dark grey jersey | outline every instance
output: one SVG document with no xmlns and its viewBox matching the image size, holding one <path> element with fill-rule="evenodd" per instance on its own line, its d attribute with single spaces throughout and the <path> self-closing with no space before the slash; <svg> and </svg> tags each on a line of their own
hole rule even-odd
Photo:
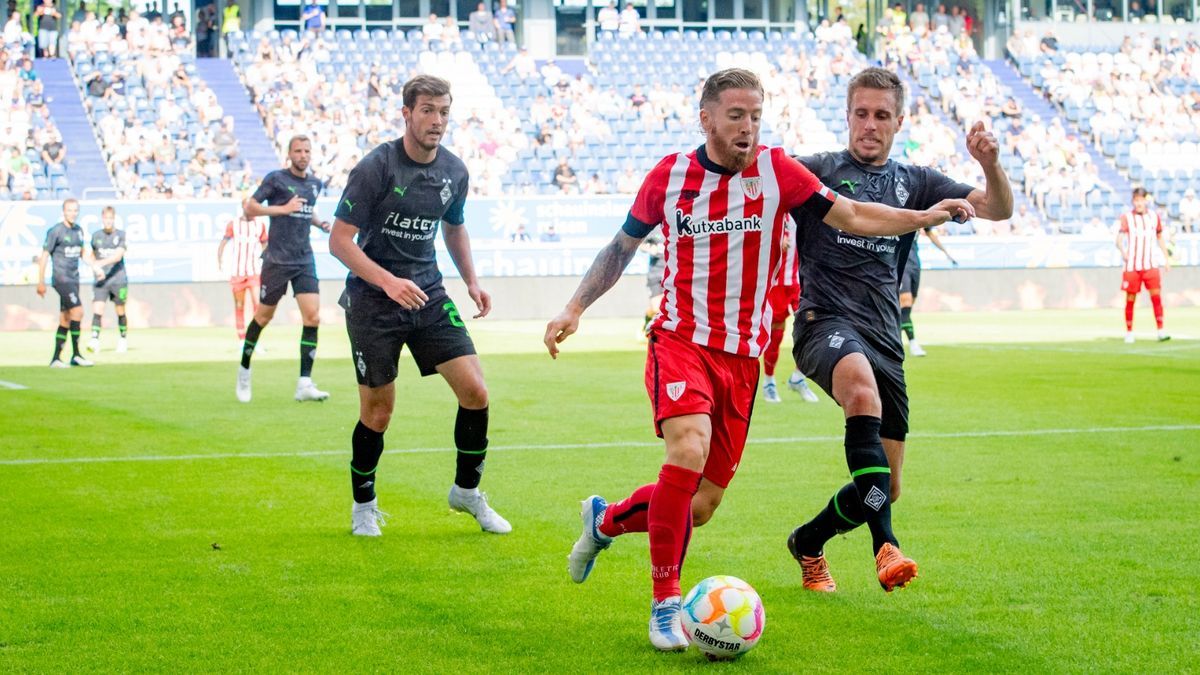
<svg viewBox="0 0 1200 675">
<path fill-rule="evenodd" d="M 464 226 L 464 209 L 469 182 L 466 166 L 458 157 L 444 147 L 439 148 L 433 161 L 426 164 L 417 163 L 405 153 L 402 138 L 379 146 L 362 159 L 349 174 L 346 187 L 335 212 L 338 218 L 358 228 L 357 243 L 369 258 L 397 277 L 411 280 L 426 291 L 440 287 L 442 276 L 437 266 L 434 241 L 442 221 L 453 227 Z M 348 286 L 359 282 L 352 272 L 348 277 Z"/>
<path fill-rule="evenodd" d="M 306 201 L 301 209 L 289 215 L 269 217 L 269 245 L 263 255 L 264 262 L 283 265 L 310 265 L 314 260 L 310 240 L 310 234 L 313 218 L 313 210 L 322 187 L 321 181 L 310 175 L 303 178 L 296 177 L 290 170 L 280 169 L 268 173 L 252 197 L 261 204 L 276 206 L 285 204 L 298 195 Z"/>
<path fill-rule="evenodd" d="M 793 210 L 792 215 L 796 222 L 802 294 L 798 312 L 812 312 L 816 315 L 836 315 L 848 319 L 872 345 L 899 360 L 904 357 L 900 339 L 897 269 L 912 244 L 912 234 L 901 237 L 863 237 L 842 232 L 799 210 Z M 904 165 L 890 160 L 881 167 L 860 164 L 846 151 L 797 158 L 823 183 L 843 196 L 859 201 L 878 203 L 899 208 L 924 210 L 946 198 L 965 198 L 974 188 L 957 182 L 930 168 Z"/>
<path fill-rule="evenodd" d="M 43 248 L 49 253 L 52 264 L 52 278 L 54 284 L 79 284 L 79 260 L 83 252 L 84 240 L 84 232 L 78 224 L 69 227 L 61 221 L 48 231 Z"/>
<path fill-rule="evenodd" d="M 93 254 L 97 260 L 107 258 L 115 254 L 118 249 L 128 249 L 125 233 L 121 230 L 114 229 L 111 233 L 100 230 L 94 233 L 91 239 Z M 125 271 L 124 256 L 114 264 L 104 266 L 105 278 L 96 283 L 106 283 L 111 280 L 125 279 Z"/>
</svg>

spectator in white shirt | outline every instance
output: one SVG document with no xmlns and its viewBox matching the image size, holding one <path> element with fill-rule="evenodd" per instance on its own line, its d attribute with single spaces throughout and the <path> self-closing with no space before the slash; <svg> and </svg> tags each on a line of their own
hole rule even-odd
<svg viewBox="0 0 1200 675">
<path fill-rule="evenodd" d="M 616 8 L 616 4 L 615 0 L 610 0 L 607 6 L 600 9 L 597 13 L 596 20 L 599 25 L 599 30 L 603 33 L 607 33 L 611 36 L 616 34 L 620 26 L 621 18 L 621 14 Z"/>
<path fill-rule="evenodd" d="M 629 37 L 636 33 L 640 32 L 640 16 L 636 8 L 635 8 L 628 2 L 620 13 L 619 34 L 624 37 Z"/>
<path fill-rule="evenodd" d="M 1194 188 L 1188 188 L 1185 192 L 1179 204 L 1179 208 L 1180 216 L 1179 220 L 1181 232 L 1200 232 L 1200 199 L 1196 199 L 1196 192 Z"/>
</svg>

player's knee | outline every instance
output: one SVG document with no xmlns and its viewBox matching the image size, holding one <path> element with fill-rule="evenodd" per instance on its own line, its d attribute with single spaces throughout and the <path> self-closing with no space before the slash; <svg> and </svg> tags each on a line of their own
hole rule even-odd
<svg viewBox="0 0 1200 675">
<path fill-rule="evenodd" d="M 693 498 L 692 505 L 692 510 L 693 526 L 698 527 L 703 525 L 711 520 L 721 501 L 721 497 L 710 497 L 699 494 Z"/>
<path fill-rule="evenodd" d="M 458 394 L 459 404 L 463 407 L 469 409 L 481 409 L 487 407 L 489 403 L 488 396 L 488 391 L 485 383 L 481 379 L 461 389 Z"/>
<path fill-rule="evenodd" d="M 372 430 L 378 433 L 382 433 L 386 431 L 389 425 L 392 414 L 391 410 L 385 406 L 379 405 L 377 406 L 364 406 L 362 411 L 361 420 L 363 424 Z"/>
<path fill-rule="evenodd" d="M 898 501 L 901 495 L 901 481 L 899 475 L 893 472 L 891 476 L 889 495 L 891 503 L 894 503 Z"/>
<path fill-rule="evenodd" d="M 839 401 L 846 413 L 847 417 L 865 414 L 873 414 L 878 415 L 881 408 L 881 402 L 877 391 L 866 383 L 855 383 L 847 388 Z"/>
</svg>

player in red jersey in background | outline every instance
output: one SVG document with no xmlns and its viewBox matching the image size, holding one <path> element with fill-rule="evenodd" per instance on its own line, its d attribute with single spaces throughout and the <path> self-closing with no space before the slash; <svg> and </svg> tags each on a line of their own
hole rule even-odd
<svg viewBox="0 0 1200 675">
<path fill-rule="evenodd" d="M 765 377 L 763 388 L 764 400 L 773 403 L 782 402 L 774 375 L 779 356 L 787 318 L 796 311 L 800 298 L 798 252 L 796 247 L 795 224 L 789 217 L 785 221 L 786 234 L 781 242 L 784 258 L 776 283 L 767 298 L 772 314 L 769 342 L 763 356 L 763 370 Z M 788 387 L 802 397 L 805 401 L 814 403 L 818 401 L 816 394 L 808 387 L 804 373 L 797 366 L 788 378 Z"/>
<path fill-rule="evenodd" d="M 234 301 L 235 324 L 239 341 L 244 341 L 246 334 L 244 312 L 244 297 L 249 293 L 253 306 L 253 311 L 257 312 L 260 289 L 261 255 L 268 241 L 268 231 L 265 222 L 257 218 L 248 218 L 240 211 L 228 224 L 217 251 L 219 270 L 223 268 L 224 252 L 227 245 L 232 243 L 232 261 L 230 283 Z"/>
<path fill-rule="evenodd" d="M 665 440 L 666 457 L 656 483 L 641 486 L 627 499 L 610 505 L 597 495 L 582 501 L 583 531 L 567 559 L 573 581 L 584 582 L 599 555 L 619 533 L 649 532 L 653 593 L 649 630 L 651 645 L 666 652 L 686 649 L 688 642 L 680 622 L 680 574 L 693 524 L 702 525 L 710 519 L 740 463 L 757 386 L 759 358 L 767 345 L 772 317 L 766 299 L 783 264 L 784 220 L 790 210 L 814 213 L 834 227 L 870 236 L 896 235 L 974 213 L 966 200 L 948 200 L 927 211 L 915 212 L 839 198 L 782 149 L 758 146 L 763 100 L 763 87 L 755 74 L 737 67 L 712 74 L 703 85 L 699 119 L 707 140 L 694 152 L 668 155 L 647 175 L 623 227 L 597 257 L 564 310 L 548 323 L 543 343 L 554 358 L 560 343 L 576 331 L 583 311 L 615 284 L 647 235 L 658 228 L 665 238 L 664 302 L 651 326 L 644 382 L 652 402 L 656 432 Z"/>
<path fill-rule="evenodd" d="M 1164 329 L 1164 314 L 1161 295 L 1161 275 L 1157 253 L 1161 251 L 1164 270 L 1169 270 L 1170 266 L 1161 216 L 1148 207 L 1148 192 L 1140 187 L 1133 190 L 1132 197 L 1133 210 L 1122 215 L 1115 244 L 1122 254 L 1123 264 L 1122 290 L 1126 293 L 1125 316 L 1127 332 L 1125 338 L 1125 343 L 1133 343 L 1135 339 L 1132 328 L 1135 302 L 1143 284 L 1150 296 L 1157 326 L 1159 342 L 1171 339 Z"/>
</svg>

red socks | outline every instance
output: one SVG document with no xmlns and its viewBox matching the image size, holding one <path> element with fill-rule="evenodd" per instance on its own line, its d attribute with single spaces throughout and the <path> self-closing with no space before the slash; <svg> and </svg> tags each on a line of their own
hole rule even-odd
<svg viewBox="0 0 1200 675">
<path fill-rule="evenodd" d="M 598 529 L 602 533 L 608 536 L 613 537 L 629 533 L 648 531 L 648 509 L 656 484 L 647 484 L 636 489 L 628 498 L 608 506 L 603 520 Z"/>
<path fill-rule="evenodd" d="M 771 327 L 769 343 L 763 355 L 764 373 L 767 376 L 773 376 L 779 357 L 784 330 L 784 323 L 773 323 Z"/>
<path fill-rule="evenodd" d="M 235 324 L 239 340 L 244 340 L 246 332 L 245 326 L 244 313 L 243 309 L 235 307 L 234 313 L 235 317 Z"/>
<path fill-rule="evenodd" d="M 1164 326 L 1164 314 L 1161 294 L 1151 294 L 1150 297 L 1154 315 L 1158 329 L 1162 330 Z M 1127 295 L 1125 310 L 1125 315 L 1127 331 L 1132 331 L 1134 310 L 1136 297 L 1131 295 Z"/>
<path fill-rule="evenodd" d="M 654 601 L 660 601 L 668 597 L 681 595 L 680 586 L 680 572 L 692 530 L 691 502 L 700 485 L 702 474 L 676 465 L 664 464 L 649 502 L 647 514 Z"/>
</svg>

